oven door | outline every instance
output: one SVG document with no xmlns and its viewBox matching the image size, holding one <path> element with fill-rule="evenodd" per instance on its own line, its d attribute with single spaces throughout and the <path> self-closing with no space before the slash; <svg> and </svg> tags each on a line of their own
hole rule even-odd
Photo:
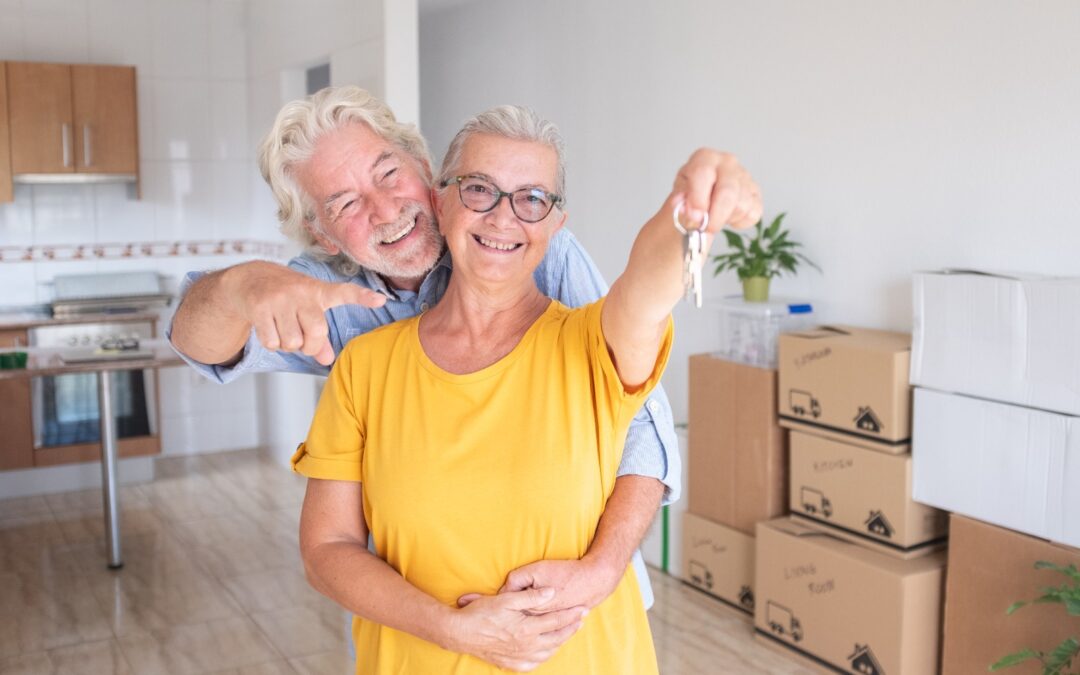
<svg viewBox="0 0 1080 675">
<path fill-rule="evenodd" d="M 56 376 L 32 378 L 32 410 L 34 433 L 35 450 L 100 443 L 100 424 L 97 373 L 73 373 Z M 153 436 L 157 435 L 155 370 L 110 372 L 116 426 L 119 439 Z M 152 322 L 132 321 L 111 323 L 50 325 L 31 329 L 29 337 L 32 345 L 47 347 L 91 348 L 109 339 L 137 338 L 148 339 L 154 335 Z"/>
<path fill-rule="evenodd" d="M 100 442 L 100 423 L 97 376 L 94 372 L 34 378 L 33 386 L 34 448 L 39 449 Z M 113 408 L 116 418 L 117 435 L 119 439 L 156 435 L 154 396 L 155 386 L 153 370 L 133 370 L 107 373 L 112 378 Z"/>
</svg>

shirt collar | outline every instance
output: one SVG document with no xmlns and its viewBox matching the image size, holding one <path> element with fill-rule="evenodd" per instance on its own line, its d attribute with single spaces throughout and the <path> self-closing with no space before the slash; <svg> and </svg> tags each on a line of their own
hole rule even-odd
<svg viewBox="0 0 1080 675">
<path fill-rule="evenodd" d="M 392 288 L 388 285 L 383 277 L 367 268 L 360 267 L 360 275 L 368 287 L 379 292 L 396 301 L 401 301 L 416 294 L 412 291 Z M 450 254 L 447 249 L 431 270 L 426 275 L 421 285 L 421 292 L 428 286 L 433 279 L 447 275 L 452 271 L 452 264 Z"/>
</svg>

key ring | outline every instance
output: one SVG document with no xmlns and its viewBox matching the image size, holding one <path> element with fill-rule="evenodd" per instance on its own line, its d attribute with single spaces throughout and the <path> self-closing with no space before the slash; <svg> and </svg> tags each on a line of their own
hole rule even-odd
<svg viewBox="0 0 1080 675">
<path fill-rule="evenodd" d="M 683 227 L 679 222 L 679 218 L 685 203 L 684 201 L 680 201 L 675 207 L 673 216 L 674 220 L 674 226 L 677 231 L 684 235 L 689 235 L 691 231 Z M 692 231 L 702 232 L 706 229 L 709 221 L 709 216 L 708 212 L 704 212 L 702 221 L 699 227 Z"/>
</svg>

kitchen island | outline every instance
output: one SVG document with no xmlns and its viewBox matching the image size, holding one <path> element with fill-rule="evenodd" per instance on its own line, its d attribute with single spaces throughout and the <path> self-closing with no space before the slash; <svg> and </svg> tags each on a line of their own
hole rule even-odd
<svg viewBox="0 0 1080 675">
<path fill-rule="evenodd" d="M 30 347 L 2 350 L 6 352 L 21 351 L 27 354 L 25 367 L 0 370 L 0 380 L 23 379 L 81 373 L 95 373 L 97 377 L 101 444 L 102 485 L 104 504 L 108 567 L 114 569 L 123 567 L 119 515 L 117 472 L 118 452 L 110 373 L 117 371 L 157 369 L 184 365 L 184 361 L 174 352 L 166 340 L 143 340 L 133 349 L 104 350 L 99 348 L 60 348 Z"/>
</svg>

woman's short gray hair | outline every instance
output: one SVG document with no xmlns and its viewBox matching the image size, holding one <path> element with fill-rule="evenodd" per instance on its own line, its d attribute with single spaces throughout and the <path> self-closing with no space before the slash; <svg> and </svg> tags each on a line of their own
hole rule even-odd
<svg viewBox="0 0 1080 675">
<path fill-rule="evenodd" d="M 405 151 L 425 169 L 432 165 L 427 145 L 415 125 L 398 122 L 389 107 L 382 101 L 360 87 L 349 85 L 325 88 L 306 98 L 290 102 L 279 111 L 272 128 L 260 145 L 258 161 L 261 173 L 271 188 L 278 205 L 278 216 L 283 234 L 308 249 L 316 247 L 316 240 L 304 225 L 305 220 L 317 225 L 316 214 L 291 174 L 293 166 L 309 160 L 321 135 L 355 122 L 364 123 L 375 133 Z"/>
<path fill-rule="evenodd" d="M 529 108 L 515 105 L 501 105 L 483 112 L 467 120 L 451 142 L 443 161 L 441 171 L 435 185 L 441 185 L 444 181 L 453 179 L 457 174 L 464 145 L 470 136 L 477 134 L 488 134 L 518 140 L 536 142 L 546 145 L 555 151 L 557 162 L 555 193 L 565 199 L 565 180 L 564 141 L 556 125 L 540 116 Z"/>
</svg>

